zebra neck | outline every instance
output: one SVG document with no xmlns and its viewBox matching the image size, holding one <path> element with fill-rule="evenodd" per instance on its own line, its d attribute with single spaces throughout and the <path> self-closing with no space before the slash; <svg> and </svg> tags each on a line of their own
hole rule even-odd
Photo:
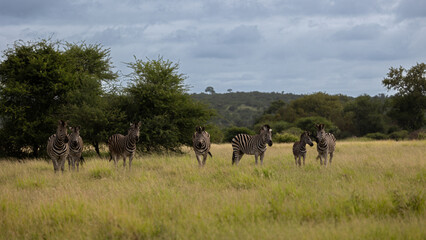
<svg viewBox="0 0 426 240">
<path fill-rule="evenodd" d="M 129 148 L 134 149 L 136 148 L 136 141 L 130 134 L 126 136 L 126 140 L 127 144 L 126 144 Z"/>
</svg>

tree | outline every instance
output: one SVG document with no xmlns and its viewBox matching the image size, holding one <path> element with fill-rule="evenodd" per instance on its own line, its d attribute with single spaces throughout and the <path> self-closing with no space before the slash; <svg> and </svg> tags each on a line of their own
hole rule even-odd
<svg viewBox="0 0 426 240">
<path fill-rule="evenodd" d="M 94 147 L 96 152 L 100 157 L 99 142 L 105 142 L 109 135 L 115 134 L 106 130 L 108 129 L 115 131 L 116 127 L 110 128 L 106 127 L 112 122 L 122 125 L 125 120 L 125 116 L 124 112 L 117 111 L 111 103 L 106 101 L 103 85 L 114 82 L 118 75 L 111 70 L 113 67 L 109 57 L 110 49 L 105 49 L 99 44 L 77 44 L 67 43 L 64 55 L 67 60 L 67 65 L 69 70 L 73 75 L 72 79 L 75 86 L 71 91 L 67 92 L 68 103 L 63 106 L 60 112 L 62 116 L 69 120 L 71 125 L 82 125 L 81 131 L 81 135 L 86 142 L 91 143 Z"/>
<path fill-rule="evenodd" d="M 191 145 L 191 138 L 196 125 L 204 125 L 214 113 L 203 104 L 193 101 L 184 85 L 185 75 L 177 73 L 180 66 L 160 57 L 156 60 L 150 60 L 144 61 L 136 59 L 134 63 L 129 63 L 128 66 L 133 69 L 132 78 L 132 84 L 126 89 L 129 95 L 131 103 L 127 109 L 128 121 L 136 121 L 141 120 L 143 124 L 140 129 L 140 145 L 144 151 L 154 151 L 167 150 L 178 151 L 182 144 Z"/>
<path fill-rule="evenodd" d="M 52 42 L 48 40 L 43 40 L 38 42 L 15 42 L 13 47 L 4 51 L 4 60 L 0 65 L 0 115 L 3 125 L 0 133 L 2 141 L 1 144 L 9 156 L 23 157 L 27 151 L 26 149 L 30 148 L 33 156 L 38 157 L 40 149 L 45 146 L 48 138 L 54 131 L 57 121 L 60 117 L 56 110 L 67 103 L 67 92 L 73 88 L 73 82 L 72 75 L 66 67 L 66 59 L 59 49 L 60 44 L 57 42 Z"/>
<path fill-rule="evenodd" d="M 371 97 L 367 95 L 363 95 L 358 97 L 354 100 L 345 105 L 344 112 L 347 113 L 353 113 L 349 115 L 352 116 L 351 123 L 353 124 L 354 130 L 355 135 L 360 136 L 370 133 L 380 132 L 384 133 L 386 127 L 385 122 L 384 115 L 382 111 L 383 108 L 380 99 L 376 99 Z"/>
<path fill-rule="evenodd" d="M 394 97 L 391 98 L 391 109 L 388 115 L 397 122 L 402 127 L 409 130 L 415 130 L 421 128 L 425 123 L 426 95 L 426 63 L 420 63 L 407 70 L 400 66 L 399 68 L 390 68 L 386 78 L 382 81 L 383 85 L 389 90 L 393 89 L 397 91 Z"/>
<path fill-rule="evenodd" d="M 212 86 L 208 86 L 207 88 L 206 86 L 205 92 L 212 94 L 215 94 L 216 93 L 213 87 Z"/>
<path fill-rule="evenodd" d="M 109 57 L 109 49 L 104 49 L 99 45 L 74 44 L 57 42 L 49 40 L 42 40 L 38 42 L 15 42 L 14 47 L 4 51 L 5 60 L 0 65 L 0 118 L 3 123 L 3 127 L 0 131 L 1 138 L 6 140 L 0 143 L 9 156 L 22 157 L 31 153 L 33 157 L 38 157 L 40 149 L 44 149 L 49 136 L 54 133 L 58 119 L 69 120 L 69 125 L 80 125 L 82 129 L 81 134 L 85 141 L 92 143 L 99 153 L 99 141 L 105 141 L 105 126 L 108 121 L 122 119 L 122 114 L 117 114 L 113 111 L 109 111 L 110 107 L 102 98 L 104 92 L 102 84 L 116 79 L 116 74 L 111 71 L 111 65 Z"/>
</svg>

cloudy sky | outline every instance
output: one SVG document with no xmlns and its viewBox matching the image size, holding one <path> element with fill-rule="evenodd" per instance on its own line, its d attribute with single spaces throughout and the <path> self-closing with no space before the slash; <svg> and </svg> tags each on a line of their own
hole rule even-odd
<svg viewBox="0 0 426 240">
<path fill-rule="evenodd" d="M 190 86 L 190 92 L 203 92 L 207 86 L 213 86 L 216 92 L 237 91 L 289 92 L 299 94 L 307 94 L 320 91 L 332 94 L 340 93 L 352 96 L 364 94 L 375 95 L 379 93 L 387 93 L 381 82 L 391 67 L 403 66 L 408 69 L 418 63 L 426 61 L 426 0 L 206 0 L 119 0 L 77 0 L 71 1 L 49 0 L 0 0 L 0 52 L 11 46 L 15 40 L 32 41 L 52 36 L 56 39 L 74 42 L 98 43 L 111 50 L 111 57 L 116 70 L 125 74 L 130 72 L 125 63 L 134 62 L 134 56 L 139 59 L 155 59 L 159 56 L 180 64 L 180 72 L 187 76 L 185 83 Z"/>
</svg>

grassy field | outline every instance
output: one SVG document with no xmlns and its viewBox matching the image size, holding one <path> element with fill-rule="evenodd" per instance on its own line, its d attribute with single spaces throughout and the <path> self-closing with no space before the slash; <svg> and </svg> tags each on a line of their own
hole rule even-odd
<svg viewBox="0 0 426 240">
<path fill-rule="evenodd" d="M 324 168 L 315 160 L 316 148 L 308 148 L 306 167 L 296 168 L 291 151 L 291 144 L 275 144 L 267 150 L 263 166 L 254 166 L 254 156 L 244 156 L 239 166 L 231 166 L 231 145 L 212 145 L 213 158 L 209 158 L 204 168 L 199 168 L 193 152 L 182 155 L 158 155 L 138 156 L 133 162 L 131 171 L 122 167 L 115 169 L 112 162 L 97 158 L 89 158 L 79 173 L 67 171 L 54 175 L 52 163 L 44 161 L 26 161 L 21 163 L 4 160 L 0 162 L 0 239 L 426 239 L 425 191 L 426 187 L 426 141 L 378 141 L 374 142 L 338 142 L 334 160 L 331 166 Z"/>
</svg>

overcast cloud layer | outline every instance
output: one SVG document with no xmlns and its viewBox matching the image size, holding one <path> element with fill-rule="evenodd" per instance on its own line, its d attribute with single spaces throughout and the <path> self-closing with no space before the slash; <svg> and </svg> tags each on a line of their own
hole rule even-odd
<svg viewBox="0 0 426 240">
<path fill-rule="evenodd" d="M 387 92 L 381 82 L 391 67 L 402 67 L 408 68 L 426 60 L 426 1 L 422 0 L 255 0 L 146 0 L 142 1 L 130 0 L 65 1 L 49 0 L 0 0 L 0 51 L 6 50 L 17 40 L 32 41 L 52 36 L 56 39 L 72 42 L 100 43 L 106 48 L 110 48 L 112 60 L 118 72 L 130 73 L 125 63 L 134 61 L 134 55 L 139 59 L 155 59 L 160 56 L 180 64 L 180 72 L 188 77 L 185 81 L 190 87 L 190 92 L 203 92 L 207 86 L 213 86 L 217 92 L 238 91 L 289 92 L 299 94 L 307 94 L 320 91 L 335 94 L 341 93 L 352 96 L 364 94 L 374 95 Z"/>
</svg>

